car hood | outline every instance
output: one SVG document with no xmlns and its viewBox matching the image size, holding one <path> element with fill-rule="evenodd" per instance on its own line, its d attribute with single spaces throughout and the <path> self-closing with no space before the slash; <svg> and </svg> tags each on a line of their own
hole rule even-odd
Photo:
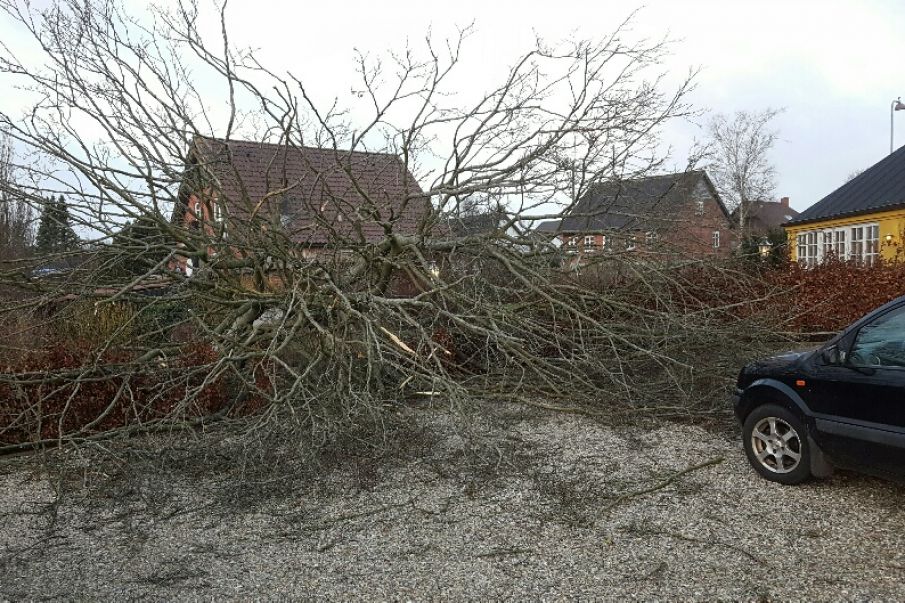
<svg viewBox="0 0 905 603">
<path fill-rule="evenodd" d="M 813 353 L 818 348 L 812 347 L 813 348 L 789 351 L 773 356 L 757 360 L 749 365 L 753 368 L 761 370 L 767 370 L 788 367 L 796 364 L 800 359 Z"/>
<path fill-rule="evenodd" d="M 745 366 L 739 375 L 737 386 L 743 389 L 754 380 L 765 377 L 775 377 L 779 378 L 797 372 L 801 362 L 811 355 L 817 347 L 795 350 L 760 359 Z"/>
</svg>

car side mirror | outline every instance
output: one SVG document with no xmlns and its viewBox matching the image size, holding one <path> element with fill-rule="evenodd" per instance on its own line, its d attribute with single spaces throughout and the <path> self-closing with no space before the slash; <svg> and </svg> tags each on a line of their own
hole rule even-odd
<svg viewBox="0 0 905 603">
<path fill-rule="evenodd" d="M 843 354 L 839 351 L 838 347 L 834 345 L 822 351 L 820 357 L 822 362 L 827 365 L 835 365 L 837 366 L 843 364 Z"/>
</svg>

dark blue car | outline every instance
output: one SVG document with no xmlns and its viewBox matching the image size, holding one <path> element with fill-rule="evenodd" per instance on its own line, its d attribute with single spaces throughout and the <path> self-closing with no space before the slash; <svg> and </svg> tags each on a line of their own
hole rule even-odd
<svg viewBox="0 0 905 603">
<path fill-rule="evenodd" d="M 903 296 L 873 311 L 847 328 L 817 350 L 789 353 L 755 362 L 744 367 L 738 377 L 735 412 L 742 425 L 745 451 L 753 467 L 766 479 L 786 484 L 797 484 L 809 478 L 830 475 L 834 466 L 859 470 L 874 474 L 902 476 L 905 472 L 905 300 Z"/>
</svg>

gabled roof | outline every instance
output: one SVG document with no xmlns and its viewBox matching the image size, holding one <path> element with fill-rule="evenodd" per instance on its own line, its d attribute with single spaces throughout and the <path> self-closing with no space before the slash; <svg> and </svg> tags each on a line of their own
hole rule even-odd
<svg viewBox="0 0 905 603">
<path fill-rule="evenodd" d="M 853 178 L 801 213 L 787 224 L 798 224 L 892 209 L 905 206 L 905 147 L 902 147 Z"/>
<path fill-rule="evenodd" d="M 279 221 L 293 241 L 304 244 L 323 244 L 340 236 L 364 242 L 376 242 L 384 237 L 383 224 L 392 223 L 394 232 L 414 233 L 428 208 L 428 202 L 414 178 L 397 156 L 391 154 L 292 146 L 259 142 L 195 137 L 188 159 L 206 186 L 210 186 L 232 221 L 250 220 L 254 218 Z M 185 211 L 184 203 L 177 211 Z"/>
<path fill-rule="evenodd" d="M 707 174 L 702 169 L 685 172 L 612 182 L 601 183 L 591 188 L 562 220 L 545 221 L 537 226 L 536 231 L 549 233 L 564 232 L 573 232 L 577 233 L 620 230 L 658 230 L 676 225 L 678 218 L 677 213 L 689 199 L 699 184 L 703 183 L 715 198 L 728 221 L 729 213 Z"/>
<path fill-rule="evenodd" d="M 756 201 L 750 203 L 747 216 L 747 228 L 753 232 L 765 232 L 779 228 L 783 224 L 795 219 L 800 213 L 781 202 L 771 201 Z M 738 210 L 737 209 L 732 212 L 733 218 L 737 218 Z"/>
</svg>

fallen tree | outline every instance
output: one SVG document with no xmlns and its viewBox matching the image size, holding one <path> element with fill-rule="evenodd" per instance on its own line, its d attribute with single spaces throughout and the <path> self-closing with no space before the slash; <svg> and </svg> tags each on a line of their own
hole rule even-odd
<svg viewBox="0 0 905 603">
<path fill-rule="evenodd" d="M 272 70 L 229 43 L 226 5 L 218 16 L 221 39 L 215 44 L 198 29 L 210 19 L 192 3 L 133 17 L 116 4 L 62 0 L 41 13 L 15 0 L 0 0 L 0 7 L 44 50 L 39 64 L 20 62 L 10 49 L 3 50 L 0 73 L 27 88 L 35 102 L 19 116 L 3 113 L 0 124 L 18 147 L 29 184 L 16 187 L 36 212 L 47 212 L 47 200 L 65 196 L 73 226 L 84 238 L 81 247 L 5 262 L 0 277 L 3 290 L 0 392 L 7 400 L 0 432 L 0 450 L 126 434 L 229 422 L 238 438 L 260 444 L 276 433 L 282 441 L 326 442 L 355 423 L 380 425 L 387 409 L 406 400 L 435 400 L 455 406 L 477 397 L 588 406 L 602 412 L 648 408 L 675 415 L 711 413 L 723 396 L 727 373 L 762 345 L 777 319 L 752 312 L 742 326 L 719 300 L 698 308 L 673 291 L 684 286 L 679 266 L 704 266 L 742 290 L 752 287 L 752 275 L 719 263 L 670 255 L 662 260 L 624 253 L 606 255 L 580 273 L 564 270 L 559 248 L 532 230 L 537 221 L 561 217 L 594 185 L 653 174 L 662 166 L 657 137 L 664 123 L 687 116 L 692 75 L 667 92 L 659 64 L 667 48 L 663 42 L 633 42 L 623 26 L 601 39 L 538 44 L 513 62 L 498 85 L 480 93 L 453 95 L 469 30 L 441 43 L 431 39 L 386 57 L 358 57 L 353 111 L 338 100 L 322 105 L 303 76 Z M 482 229 L 458 227 L 483 206 L 494 216 Z"/>
</svg>

